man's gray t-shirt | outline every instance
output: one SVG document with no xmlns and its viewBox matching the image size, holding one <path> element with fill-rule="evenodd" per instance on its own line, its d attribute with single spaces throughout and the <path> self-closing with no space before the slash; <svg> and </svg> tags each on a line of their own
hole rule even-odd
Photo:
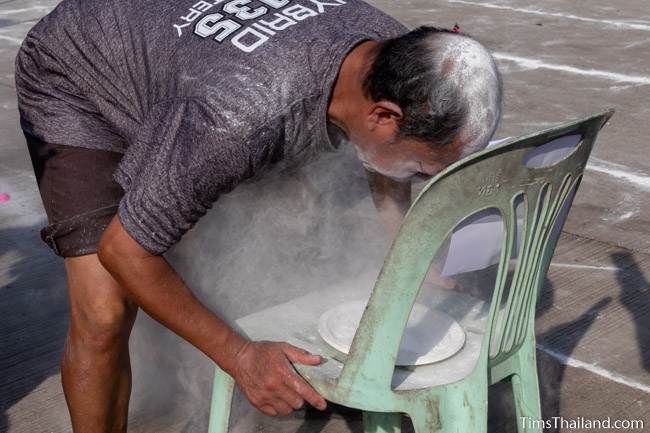
<svg viewBox="0 0 650 433">
<path fill-rule="evenodd" d="M 211 206 L 215 200 L 241 182 L 282 161 L 297 162 L 318 151 L 334 149 L 327 133 L 327 106 L 342 61 L 350 50 L 363 40 L 392 38 L 408 31 L 403 25 L 361 0 L 64 0 L 53 12 L 38 23 L 25 40 L 16 60 L 16 78 L 23 129 L 47 142 L 125 153 L 114 177 L 126 191 L 118 210 L 120 220 L 130 235 L 151 253 L 159 254 L 169 249 Z"/>
</svg>

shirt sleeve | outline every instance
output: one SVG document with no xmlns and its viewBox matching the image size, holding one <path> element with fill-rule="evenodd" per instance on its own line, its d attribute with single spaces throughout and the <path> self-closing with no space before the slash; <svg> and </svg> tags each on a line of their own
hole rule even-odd
<svg viewBox="0 0 650 433">
<path fill-rule="evenodd" d="M 245 136 L 236 140 L 228 131 L 225 122 L 216 112 L 215 108 L 199 100 L 183 100 L 162 105 L 157 108 L 121 162 L 116 178 L 126 191 L 119 205 L 118 216 L 126 231 L 142 246 L 152 254 L 162 254 L 180 239 L 212 205 L 219 196 L 230 191 L 243 180 L 254 175 L 263 157 L 258 149 L 252 149 Z"/>
</svg>

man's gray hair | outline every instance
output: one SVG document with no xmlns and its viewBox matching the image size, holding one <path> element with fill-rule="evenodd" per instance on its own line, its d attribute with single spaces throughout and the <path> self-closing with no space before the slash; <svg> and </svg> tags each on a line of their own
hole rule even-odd
<svg viewBox="0 0 650 433">
<path fill-rule="evenodd" d="M 429 100 L 433 101 L 458 91 L 459 96 L 466 108 L 464 123 L 459 132 L 459 136 L 464 145 L 461 157 L 465 156 L 484 149 L 497 128 L 501 113 L 502 95 L 502 80 L 494 59 L 487 49 L 477 41 L 469 37 L 446 34 L 441 34 L 436 37 L 432 37 L 430 42 L 433 49 L 434 65 L 440 68 L 438 76 L 440 85 L 434 87 Z"/>
<path fill-rule="evenodd" d="M 383 41 L 364 83 L 364 91 L 375 101 L 388 100 L 399 105 L 405 116 L 400 125 L 399 137 L 420 139 L 435 147 L 444 146 L 459 138 L 463 146 L 460 158 L 485 148 L 497 128 L 501 113 L 502 83 L 500 73 L 492 56 L 482 44 L 467 35 L 433 27 L 421 27 L 399 37 Z"/>
</svg>

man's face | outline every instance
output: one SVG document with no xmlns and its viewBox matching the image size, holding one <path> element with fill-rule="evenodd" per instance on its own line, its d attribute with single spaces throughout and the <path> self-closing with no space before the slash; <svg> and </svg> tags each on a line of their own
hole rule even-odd
<svg viewBox="0 0 650 433">
<path fill-rule="evenodd" d="M 366 169 L 379 173 L 385 176 L 398 181 L 417 180 L 427 180 L 441 171 L 457 159 L 460 152 L 455 150 L 457 143 L 452 142 L 444 152 L 439 149 L 434 149 L 429 145 L 418 140 L 405 138 L 394 140 L 359 143 L 355 145 L 358 157 Z"/>
<path fill-rule="evenodd" d="M 354 144 L 358 157 L 366 169 L 398 181 L 419 180 L 425 180 L 430 178 L 458 159 L 461 153 L 462 144 L 458 138 L 440 148 L 412 138 L 397 138 L 399 129 L 399 121 L 402 117 L 402 110 L 395 104 L 387 101 L 373 102 L 367 106 L 362 106 L 352 111 L 359 114 L 350 117 L 347 130 L 349 140 Z"/>
</svg>

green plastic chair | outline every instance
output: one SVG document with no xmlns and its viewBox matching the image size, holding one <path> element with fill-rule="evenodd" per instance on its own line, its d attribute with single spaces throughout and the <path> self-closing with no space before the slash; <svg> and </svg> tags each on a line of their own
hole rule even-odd
<svg viewBox="0 0 650 433">
<path fill-rule="evenodd" d="M 327 400 L 363 411 L 365 433 L 396 433 L 401 431 L 401 414 L 408 414 L 417 433 L 450 432 L 466 433 L 486 432 L 488 386 L 507 379 L 512 383 L 519 432 L 541 432 L 541 425 L 520 423 L 521 417 L 541 420 L 540 400 L 535 355 L 534 312 L 538 293 L 546 275 L 565 216 L 579 184 L 599 130 L 614 112 L 608 111 L 577 121 L 569 122 L 550 129 L 514 139 L 459 161 L 432 179 L 415 200 L 406 217 L 378 276 L 347 358 L 342 358 L 320 339 L 316 327 L 321 313 L 340 302 L 365 296 L 349 289 L 309 295 L 238 320 L 238 324 L 252 339 L 286 341 L 327 357 L 327 361 L 319 366 L 294 365 L 297 371 Z M 397 352 L 411 310 L 435 255 L 458 224 L 469 216 L 486 209 L 497 209 L 502 217 L 504 232 L 503 247 L 491 299 L 486 303 L 458 293 L 436 295 L 452 316 L 455 304 L 464 314 L 457 316 L 468 335 L 463 352 L 437 364 L 406 369 L 395 367 Z M 232 379 L 217 367 L 214 381 L 209 426 L 209 433 L 227 433 L 234 384 Z M 569 155 L 549 167 L 532 167 L 523 163 L 539 147 L 559 138 L 577 134 L 582 137 Z M 519 243 L 516 267 L 508 278 L 508 270 L 516 243 Z M 516 205 L 523 199 L 523 214 L 517 216 Z M 524 221 L 518 229 L 518 219 Z"/>
</svg>

